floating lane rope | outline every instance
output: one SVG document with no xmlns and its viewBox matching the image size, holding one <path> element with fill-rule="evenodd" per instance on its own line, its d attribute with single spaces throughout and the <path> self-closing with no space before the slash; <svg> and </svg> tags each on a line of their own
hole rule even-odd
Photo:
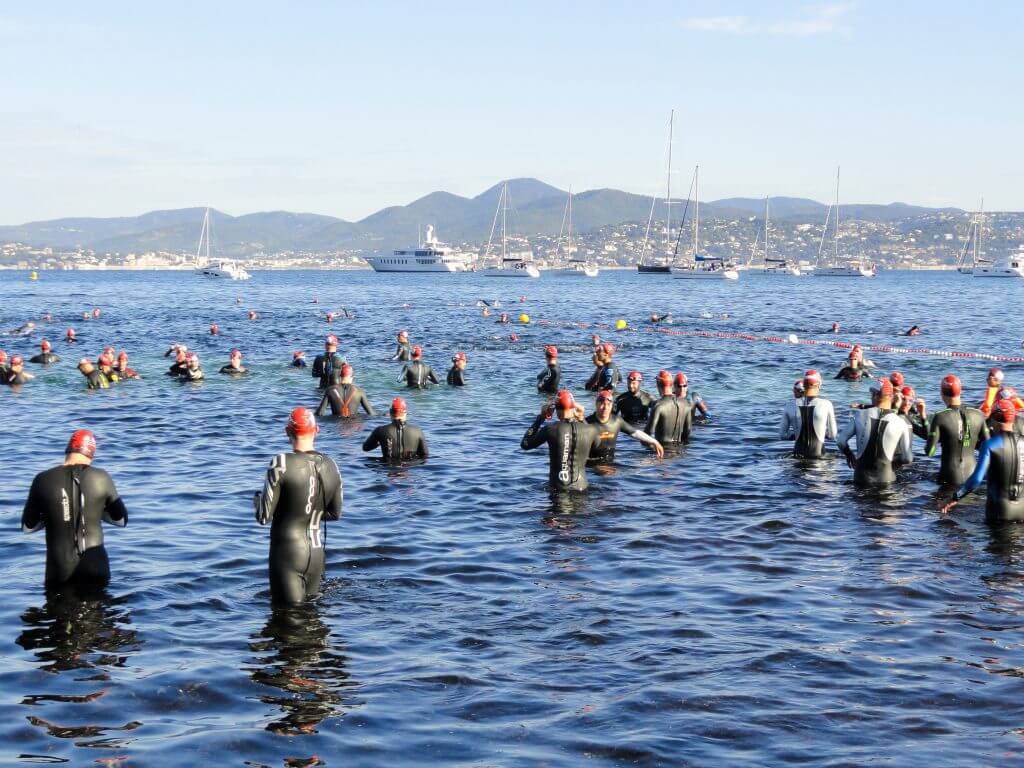
<svg viewBox="0 0 1024 768">
<path fill-rule="evenodd" d="M 799 339 L 794 342 L 792 338 L 773 335 L 762 335 L 740 332 L 701 330 L 687 330 L 663 327 L 638 329 L 634 328 L 621 329 L 616 327 L 617 333 L 626 330 L 635 332 L 640 331 L 673 336 L 744 341 L 751 342 L 796 344 L 810 346 L 829 346 L 841 349 L 851 349 L 856 343 L 837 340 Z M 865 351 L 895 354 L 920 355 L 954 358 L 965 358 L 1007 363 L 1024 363 L 1024 356 L 990 354 L 978 352 L 941 350 L 920 347 L 910 348 L 879 344 L 871 345 L 860 344 Z M 571 328 L 614 330 L 612 325 L 605 323 L 590 323 L 554 320 L 538 320 L 537 325 Z"/>
</svg>

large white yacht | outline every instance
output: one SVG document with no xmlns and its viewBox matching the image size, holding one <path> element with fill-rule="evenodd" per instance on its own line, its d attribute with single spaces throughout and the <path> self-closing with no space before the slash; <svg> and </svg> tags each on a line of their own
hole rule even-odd
<svg viewBox="0 0 1024 768">
<path fill-rule="evenodd" d="M 465 272 L 471 268 L 471 256 L 457 251 L 437 239 L 432 224 L 426 227 L 426 236 L 417 249 L 397 249 L 389 256 L 369 256 L 364 258 L 376 272 Z"/>
<path fill-rule="evenodd" d="M 982 262 L 976 262 L 972 273 L 974 277 L 993 278 L 1024 278 L 1024 246 L 1019 246 L 1017 253 L 992 263 Z"/>
<path fill-rule="evenodd" d="M 210 210 L 208 207 L 205 212 L 196 254 L 194 273 L 198 275 L 207 277 L 224 278 L 236 280 L 248 280 L 252 276 L 239 264 L 229 259 L 212 259 L 210 249 L 211 232 L 210 221 Z M 201 256 L 205 260 L 200 263 Z"/>
</svg>

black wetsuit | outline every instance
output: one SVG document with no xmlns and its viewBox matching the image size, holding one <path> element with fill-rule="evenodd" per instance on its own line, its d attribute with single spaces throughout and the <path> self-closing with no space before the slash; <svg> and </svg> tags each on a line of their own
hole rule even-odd
<svg viewBox="0 0 1024 768">
<path fill-rule="evenodd" d="M 358 416 L 358 410 L 361 406 L 368 416 L 374 416 L 375 412 L 364 391 L 359 387 L 351 383 L 332 385 L 326 390 L 322 399 L 315 412 L 316 416 L 323 416 L 329 406 L 333 416 L 346 418 Z"/>
<path fill-rule="evenodd" d="M 414 425 L 408 424 L 402 421 L 393 420 L 388 424 L 377 427 L 364 442 L 362 451 L 370 451 L 378 447 L 382 449 L 382 457 L 385 462 L 394 463 L 411 459 L 426 459 L 429 455 L 427 444 L 422 431 Z"/>
<path fill-rule="evenodd" d="M 454 386 L 465 386 L 466 382 L 464 369 L 460 369 L 453 365 L 449 370 L 446 378 L 447 384 Z"/>
<path fill-rule="evenodd" d="M 598 419 L 597 414 L 593 413 L 586 418 L 586 423 L 593 425 L 598 429 L 598 438 L 591 450 L 588 460 L 597 463 L 609 464 L 614 462 L 617 437 L 620 430 L 628 435 L 632 435 L 639 430 L 617 414 L 610 415 L 607 422 L 601 423 Z"/>
<path fill-rule="evenodd" d="M 608 389 L 615 390 L 621 382 L 621 375 L 617 366 L 614 362 L 610 361 L 599 368 L 596 376 L 595 389 L 600 390 Z"/>
<path fill-rule="evenodd" d="M 545 425 L 543 415 L 539 415 L 526 432 L 521 442 L 521 449 L 531 450 L 547 444 L 549 451 L 549 486 L 552 491 L 582 491 L 588 487 L 585 471 L 586 463 L 600 438 L 598 428 L 591 424 L 574 421 L 559 421 Z"/>
<path fill-rule="evenodd" d="M 652 405 L 650 415 L 644 431 L 663 444 L 682 443 L 688 443 L 692 429 L 693 413 L 698 404 L 670 395 L 664 395 Z"/>
<path fill-rule="evenodd" d="M 291 367 L 301 368 L 309 366 L 306 360 L 302 358 L 294 358 L 291 364 Z"/>
<path fill-rule="evenodd" d="M 983 444 L 975 470 L 965 484 L 957 491 L 957 499 L 976 489 L 987 477 L 986 519 L 990 522 L 1024 522 L 1024 437 L 1015 433 L 999 432 Z"/>
<path fill-rule="evenodd" d="M 989 438 L 989 430 L 982 412 L 975 408 L 960 405 L 948 407 L 944 410 L 936 413 L 930 419 L 925 450 L 928 456 L 933 456 L 937 448 L 941 446 L 940 468 L 938 478 L 939 484 L 953 484 L 960 485 L 966 482 L 977 465 L 975 450 Z"/>
<path fill-rule="evenodd" d="M 412 360 L 412 352 L 410 343 L 408 341 L 404 342 L 398 342 L 395 353 L 391 359 L 403 362 L 407 362 Z"/>
<path fill-rule="evenodd" d="M 317 355 L 312 366 L 311 375 L 319 380 L 318 388 L 322 389 L 326 388 L 330 385 L 333 372 L 340 369 L 345 362 L 344 358 L 336 352 Z"/>
<path fill-rule="evenodd" d="M 324 572 L 324 535 L 321 531 L 321 520 L 338 520 L 342 510 L 342 481 L 335 462 L 318 451 L 283 453 L 275 456 L 268 469 L 263 491 L 254 498 L 257 520 L 262 526 L 271 523 L 269 561 L 269 577 L 272 598 L 275 602 L 297 604 L 317 594 Z"/>
<path fill-rule="evenodd" d="M 179 376 L 180 380 L 184 382 L 194 382 L 203 380 L 205 376 L 203 372 L 200 368 L 193 369 L 186 366 L 180 371 Z"/>
<path fill-rule="evenodd" d="M 428 381 L 436 384 L 440 383 L 431 367 L 425 363 L 419 360 L 415 360 L 403 366 L 400 378 L 404 378 L 407 388 L 423 389 L 427 388 Z"/>
<path fill-rule="evenodd" d="M 244 374 L 248 372 L 247 368 L 241 367 L 236 368 L 227 363 L 219 369 L 219 373 L 231 375 L 236 376 Z"/>
<path fill-rule="evenodd" d="M 115 368 L 114 370 L 119 379 L 120 380 L 139 379 L 140 377 L 135 369 L 128 367 L 124 368 Z"/>
<path fill-rule="evenodd" d="M 170 366 L 166 374 L 175 377 L 180 377 L 183 371 L 187 369 L 187 362 L 181 361 L 183 362 L 176 362 Z"/>
<path fill-rule="evenodd" d="M 646 424 L 654 401 L 650 394 L 642 390 L 638 390 L 636 394 L 627 391 L 617 396 L 614 402 L 614 410 L 631 424 Z"/>
<path fill-rule="evenodd" d="M 539 392 L 549 394 L 557 394 L 559 388 L 560 378 L 560 368 L 558 362 L 553 362 L 548 364 L 544 371 L 537 375 L 537 388 Z"/>
<path fill-rule="evenodd" d="M 59 362 L 60 358 L 55 354 L 51 352 L 42 352 L 29 359 L 29 362 L 36 364 L 49 365 Z"/>
<path fill-rule="evenodd" d="M 23 371 L 16 373 L 9 369 L 8 368 L 4 375 L 4 379 L 3 383 L 12 386 L 22 385 L 28 382 L 29 380 L 28 376 Z"/>
<path fill-rule="evenodd" d="M 22 518 L 22 530 L 29 533 L 45 527 L 47 551 L 45 580 L 48 586 L 71 582 L 87 586 L 103 587 L 110 581 L 110 570 L 101 525 L 102 520 L 123 527 L 127 522 L 127 512 L 110 476 L 102 469 L 85 465 L 61 465 L 40 473 L 34 478 Z"/>
<path fill-rule="evenodd" d="M 93 369 L 92 371 L 85 375 L 87 389 L 91 390 L 95 389 L 108 388 L 110 383 L 106 376 L 97 369 Z"/>
<path fill-rule="evenodd" d="M 912 462 L 911 431 L 906 421 L 893 410 L 874 407 L 854 412 L 851 421 L 837 437 L 837 446 L 854 465 L 854 484 L 862 486 L 877 486 L 889 484 L 897 479 L 895 471 L 898 466 Z M 855 434 L 858 448 L 854 454 L 849 447 L 849 441 Z"/>
<path fill-rule="evenodd" d="M 855 381 L 864 378 L 871 378 L 870 373 L 864 368 L 855 368 L 851 366 L 844 366 L 833 379 L 840 380 Z"/>
</svg>

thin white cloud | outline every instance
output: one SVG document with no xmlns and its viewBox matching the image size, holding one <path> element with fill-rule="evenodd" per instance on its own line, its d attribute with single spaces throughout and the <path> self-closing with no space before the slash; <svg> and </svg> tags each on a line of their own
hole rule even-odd
<svg viewBox="0 0 1024 768">
<path fill-rule="evenodd" d="M 685 29 L 708 32 L 720 32 L 741 35 L 762 35 L 786 37 L 807 37 L 846 31 L 844 20 L 851 8 L 849 3 L 835 3 L 810 7 L 802 16 L 773 20 L 761 20 L 746 16 L 730 16 L 696 17 L 683 20 L 682 25 Z"/>
</svg>

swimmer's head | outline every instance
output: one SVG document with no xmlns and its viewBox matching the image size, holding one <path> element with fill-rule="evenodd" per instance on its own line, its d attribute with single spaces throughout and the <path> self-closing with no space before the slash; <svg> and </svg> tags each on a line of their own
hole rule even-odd
<svg viewBox="0 0 1024 768">
<path fill-rule="evenodd" d="M 988 374 L 988 386 L 998 386 L 1004 381 L 1004 372 L 999 368 L 991 368 Z"/>
<path fill-rule="evenodd" d="M 415 345 L 412 350 L 412 355 L 413 359 L 420 359 L 422 356 L 422 349 L 419 345 Z"/>
<path fill-rule="evenodd" d="M 891 402 L 894 392 L 892 384 L 888 379 L 876 379 L 871 385 L 871 392 L 874 400 L 881 402 L 886 401 Z"/>
<path fill-rule="evenodd" d="M 230 355 L 230 360 L 242 360 L 242 354 L 240 350 L 236 348 L 231 350 Z"/>
<path fill-rule="evenodd" d="M 338 340 L 336 336 L 331 334 L 326 337 L 325 342 L 325 349 L 330 352 L 336 351 L 338 343 Z"/>
<path fill-rule="evenodd" d="M 629 392 L 634 393 L 638 392 L 642 381 L 642 373 L 633 369 L 627 376 L 627 388 Z"/>
<path fill-rule="evenodd" d="M 905 382 L 905 378 L 903 374 L 899 371 L 895 371 L 890 374 L 889 379 L 895 389 L 898 389 L 904 386 Z"/>
<path fill-rule="evenodd" d="M 107 368 L 112 366 L 114 362 L 114 358 L 112 352 L 105 351 L 98 357 L 97 361 L 98 365 L 102 368 Z"/>
<path fill-rule="evenodd" d="M 404 420 L 407 415 L 407 406 L 406 402 L 403 398 L 399 397 L 394 399 L 390 407 L 390 414 L 393 419 L 400 420 Z"/>
<path fill-rule="evenodd" d="M 903 399 L 904 404 L 909 405 L 913 404 L 917 397 L 914 388 L 908 385 L 901 388 L 900 394 Z"/>
<path fill-rule="evenodd" d="M 805 394 L 805 384 L 803 379 L 799 379 L 794 382 L 793 387 L 793 394 L 794 398 L 802 398 Z"/>
<path fill-rule="evenodd" d="M 556 360 L 558 357 L 558 351 L 557 347 L 553 345 L 548 345 L 550 346 L 545 347 L 545 355 L 547 359 L 552 360 Z"/>
<path fill-rule="evenodd" d="M 459 368 L 465 368 L 468 361 L 467 357 L 465 353 L 460 351 L 453 356 L 452 360 L 455 365 Z"/>
<path fill-rule="evenodd" d="M 954 375 L 946 375 L 941 382 L 941 393 L 943 397 L 956 398 L 960 397 L 962 390 L 962 385 L 960 379 Z"/>
<path fill-rule="evenodd" d="M 1017 409 L 1012 399 L 999 399 L 995 404 L 992 411 L 992 415 L 995 422 L 1006 426 L 1012 429 L 1017 413 Z"/>
<path fill-rule="evenodd" d="M 126 351 L 122 350 L 118 355 L 118 363 L 127 364 L 129 358 Z"/>
<path fill-rule="evenodd" d="M 190 369 L 195 369 L 199 367 L 199 361 L 198 356 L 193 352 L 189 352 L 186 359 L 187 364 Z"/>
<path fill-rule="evenodd" d="M 216 335 L 219 331 L 219 327 L 216 323 L 212 323 L 210 327 L 210 334 L 212 335 Z"/>
<path fill-rule="evenodd" d="M 611 359 L 615 352 L 615 346 L 610 343 L 605 343 L 602 348 L 602 350 L 606 358 Z"/>
<path fill-rule="evenodd" d="M 662 394 L 670 394 L 673 386 L 673 378 L 671 373 L 666 370 L 660 370 L 656 379 L 659 390 Z"/>
<path fill-rule="evenodd" d="M 49 341 L 44 338 L 40 343 L 40 347 L 41 351 L 45 353 L 51 351 L 51 345 Z"/>
<path fill-rule="evenodd" d="M 80 454 L 90 460 L 94 458 L 97 446 L 95 436 L 91 431 L 82 429 L 74 432 L 68 442 L 65 451 L 65 455 L 75 453 Z"/>
<path fill-rule="evenodd" d="M 7 361 L 7 354 L 4 350 L 0 350 L 0 365 L 4 365 Z"/>
<path fill-rule="evenodd" d="M 397 333 L 397 338 L 399 342 L 404 342 L 408 340 L 408 335 L 406 330 L 402 329 Z"/>
<path fill-rule="evenodd" d="M 838 322 L 833 322 L 831 328 L 832 332 L 837 332 L 840 330 L 840 326 Z"/>
<path fill-rule="evenodd" d="M 312 411 L 303 407 L 298 407 L 292 410 L 285 428 L 286 433 L 293 441 L 302 438 L 311 438 L 319 432 L 319 428 L 314 415 Z"/>
<path fill-rule="evenodd" d="M 354 372 L 353 365 L 346 363 L 341 366 L 340 372 L 342 380 L 348 379 L 351 380 Z"/>
<path fill-rule="evenodd" d="M 14 369 L 23 367 L 24 361 L 22 356 L 18 354 L 13 354 L 10 359 L 10 367 L 12 370 Z"/>
<path fill-rule="evenodd" d="M 598 411 L 602 413 L 609 413 L 612 409 L 614 394 L 611 389 L 604 389 L 599 391 L 596 397 L 596 406 Z"/>
<path fill-rule="evenodd" d="M 803 382 L 805 394 L 817 393 L 820 389 L 823 381 L 820 373 L 815 369 L 808 369 L 804 375 Z"/>
<path fill-rule="evenodd" d="M 688 388 L 688 378 L 684 372 L 678 372 L 674 378 L 674 390 L 679 393 Z"/>
<path fill-rule="evenodd" d="M 76 331 L 72 328 L 68 328 L 66 332 L 66 338 L 69 339 L 74 339 L 76 335 Z"/>
<path fill-rule="evenodd" d="M 82 373 L 86 375 L 90 373 L 94 370 L 94 366 L 92 361 L 88 358 L 82 358 L 79 362 L 77 367 Z"/>
<path fill-rule="evenodd" d="M 176 349 L 176 363 L 180 364 L 186 362 L 187 357 L 187 353 L 185 349 L 181 347 Z"/>
<path fill-rule="evenodd" d="M 293 359 L 299 359 L 303 357 L 304 357 L 304 351 L 300 350 L 297 350 L 293 352 Z"/>
<path fill-rule="evenodd" d="M 997 393 L 997 400 L 1015 400 L 1017 397 L 1017 391 L 1011 387 L 1002 387 Z"/>
<path fill-rule="evenodd" d="M 561 414 L 561 418 L 565 418 L 570 414 L 576 410 L 576 403 L 573 395 L 569 390 L 563 389 L 558 392 L 556 399 L 556 405 Z"/>
<path fill-rule="evenodd" d="M 96 307 L 92 309 L 92 316 L 97 319 L 101 316 L 101 312 L 100 308 Z"/>
</svg>

